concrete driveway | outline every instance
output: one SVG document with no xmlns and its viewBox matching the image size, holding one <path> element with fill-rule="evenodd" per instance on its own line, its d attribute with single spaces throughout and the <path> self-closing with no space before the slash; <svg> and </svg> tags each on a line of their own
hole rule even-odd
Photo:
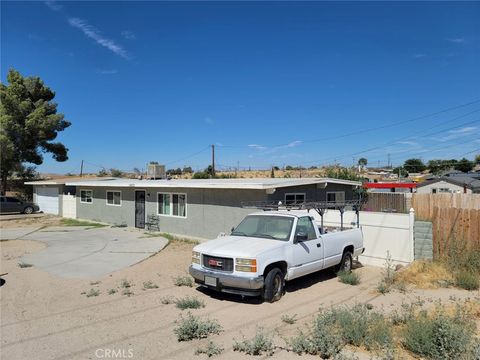
<svg viewBox="0 0 480 360">
<path fill-rule="evenodd" d="M 164 237 L 146 237 L 144 233 L 135 229 L 105 228 L 63 227 L 34 228 L 2 229 L 1 239 L 34 240 L 43 242 L 48 246 L 40 252 L 25 255 L 18 260 L 27 263 L 57 276 L 68 278 L 95 278 L 135 264 L 163 249 L 168 242 Z"/>
</svg>

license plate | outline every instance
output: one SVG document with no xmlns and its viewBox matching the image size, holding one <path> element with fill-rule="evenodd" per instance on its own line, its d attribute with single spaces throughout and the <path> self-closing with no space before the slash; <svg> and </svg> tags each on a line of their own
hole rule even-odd
<svg viewBox="0 0 480 360">
<path fill-rule="evenodd" d="M 204 279 L 205 285 L 216 287 L 217 287 L 217 281 L 218 279 L 214 277 L 206 276 L 205 277 L 205 281 Z"/>
</svg>

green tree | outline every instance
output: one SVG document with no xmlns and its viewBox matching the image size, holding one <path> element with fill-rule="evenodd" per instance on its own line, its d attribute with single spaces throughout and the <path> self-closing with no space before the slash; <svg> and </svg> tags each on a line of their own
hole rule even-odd
<svg viewBox="0 0 480 360">
<path fill-rule="evenodd" d="M 57 112 L 57 104 L 53 102 L 55 92 L 48 88 L 39 77 L 24 77 L 18 72 L 12 69 L 7 74 L 8 85 L 0 83 L 0 144 L 1 182 L 0 193 L 6 192 L 7 180 L 14 170 L 23 163 L 28 163 L 39 165 L 43 163 L 43 153 L 51 153 L 54 160 L 62 162 L 68 160 L 68 150 L 61 142 L 54 142 L 59 132 L 69 127 L 71 123 L 65 120 L 63 114 Z"/>
<path fill-rule="evenodd" d="M 189 166 L 187 166 L 189 167 L 185 166 L 182 171 L 182 172 L 186 174 L 187 173 L 191 173 L 189 174 L 193 173 L 193 169 Z"/>
<path fill-rule="evenodd" d="M 358 161 L 358 165 L 362 167 L 365 167 L 367 165 L 368 161 L 366 158 L 360 158 Z"/>
<path fill-rule="evenodd" d="M 427 169 L 426 165 L 425 165 L 421 159 L 413 158 L 405 161 L 403 168 L 409 173 L 418 173 L 423 171 Z"/>
<path fill-rule="evenodd" d="M 449 160 L 432 160 L 428 161 L 427 166 L 430 172 L 434 174 L 438 174 L 442 172 L 450 169 L 454 167 L 454 166 L 457 162 L 457 160 L 453 159 Z"/>
<path fill-rule="evenodd" d="M 403 167 L 399 166 L 401 167 L 397 167 L 392 170 L 394 174 L 395 174 L 400 177 L 407 177 L 408 175 L 408 173 Z"/>
<path fill-rule="evenodd" d="M 474 166 L 474 162 L 469 160 L 465 158 L 462 158 L 456 163 L 454 167 L 455 169 L 456 170 L 464 172 L 468 172 L 472 170 Z"/>
<path fill-rule="evenodd" d="M 110 173 L 112 177 L 121 177 L 123 176 L 123 172 L 120 170 L 113 168 L 111 170 L 110 168 Z"/>
<path fill-rule="evenodd" d="M 335 167 L 331 167 L 326 169 L 326 177 L 331 178 L 341 179 L 345 180 L 360 181 L 361 179 L 355 172 L 347 168 L 340 167 L 340 168 Z"/>
<path fill-rule="evenodd" d="M 275 178 L 275 176 L 274 167 L 271 168 L 271 172 L 270 176 L 271 178 Z"/>
<path fill-rule="evenodd" d="M 476 164 L 480 164 L 480 154 L 478 154 L 475 156 L 475 160 L 474 160 Z"/>
<path fill-rule="evenodd" d="M 101 169 L 98 173 L 97 176 L 100 177 L 104 177 L 108 175 L 108 173 L 105 169 Z"/>
</svg>

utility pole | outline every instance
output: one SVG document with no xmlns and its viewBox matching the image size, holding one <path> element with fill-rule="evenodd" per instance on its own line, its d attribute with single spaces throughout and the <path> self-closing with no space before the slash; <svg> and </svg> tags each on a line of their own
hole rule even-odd
<svg viewBox="0 0 480 360">
<path fill-rule="evenodd" d="M 83 166 L 84 162 L 82 159 L 81 163 L 80 176 L 81 178 L 83 175 Z"/>
<path fill-rule="evenodd" d="M 213 144 L 211 145 L 212 149 L 212 178 L 215 177 L 215 145 Z"/>
</svg>

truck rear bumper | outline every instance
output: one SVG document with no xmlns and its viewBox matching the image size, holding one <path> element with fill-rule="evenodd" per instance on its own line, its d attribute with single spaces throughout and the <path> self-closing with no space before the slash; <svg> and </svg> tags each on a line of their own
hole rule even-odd
<svg viewBox="0 0 480 360">
<path fill-rule="evenodd" d="M 264 279 L 262 275 L 254 278 L 246 278 L 204 269 L 205 268 L 200 269 L 189 266 L 189 274 L 194 278 L 196 283 L 204 287 L 223 292 L 249 296 L 257 296 L 261 294 L 264 286 Z M 205 278 L 208 277 L 210 281 L 210 284 L 206 284 Z M 216 285 L 212 284 L 212 279 L 216 279 Z"/>
</svg>

